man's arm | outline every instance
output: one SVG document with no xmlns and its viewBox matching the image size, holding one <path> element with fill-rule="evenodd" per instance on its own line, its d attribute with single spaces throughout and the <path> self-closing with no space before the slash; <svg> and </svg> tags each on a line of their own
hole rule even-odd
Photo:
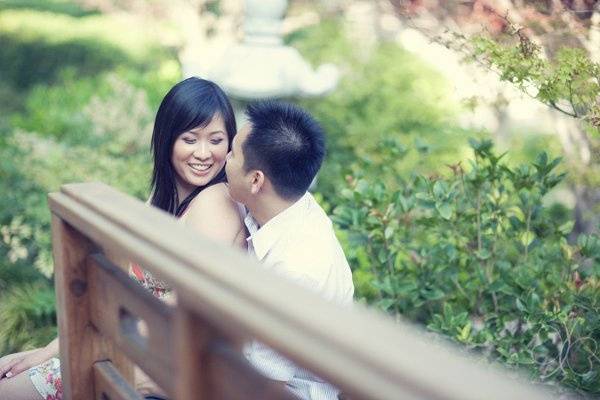
<svg viewBox="0 0 600 400">
<path fill-rule="evenodd" d="M 293 378 L 296 368 L 295 364 L 272 349 L 264 344 L 257 341 L 253 341 L 244 347 L 244 354 L 249 363 L 263 375 L 273 381 L 284 385 Z"/>
</svg>

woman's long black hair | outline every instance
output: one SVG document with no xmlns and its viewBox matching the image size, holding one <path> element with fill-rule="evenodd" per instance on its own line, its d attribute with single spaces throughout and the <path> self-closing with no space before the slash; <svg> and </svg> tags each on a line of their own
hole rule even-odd
<svg viewBox="0 0 600 400">
<path fill-rule="evenodd" d="M 219 114 L 224 122 L 229 144 L 229 151 L 236 132 L 236 125 L 233 109 L 227 97 L 221 88 L 213 82 L 193 77 L 184 80 L 175 85 L 167 94 L 162 101 L 156 116 L 152 138 L 151 149 L 153 153 L 154 165 L 151 183 L 151 204 L 176 216 L 180 216 L 193 198 L 205 188 L 213 184 L 226 181 L 226 177 L 224 168 L 206 185 L 198 187 L 186 198 L 180 202 L 176 188 L 176 174 L 171 161 L 174 144 L 179 135 L 194 128 L 207 126 L 215 115 Z"/>
</svg>

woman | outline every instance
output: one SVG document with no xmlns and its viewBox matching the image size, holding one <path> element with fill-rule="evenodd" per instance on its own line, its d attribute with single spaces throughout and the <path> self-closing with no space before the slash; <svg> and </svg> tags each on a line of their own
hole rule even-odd
<svg viewBox="0 0 600 400">
<path fill-rule="evenodd" d="M 196 78 L 189 78 L 174 86 L 163 99 L 156 116 L 151 144 L 154 160 L 150 204 L 177 217 L 184 223 L 214 240 L 243 247 L 245 243 L 245 231 L 237 205 L 229 196 L 225 183 L 226 179 L 224 166 L 236 129 L 233 110 L 224 92 L 214 83 Z M 0 400 L 53 400 L 62 398 L 62 386 L 58 356 L 58 338 L 43 348 L 6 356 L 0 359 Z M 130 267 L 131 276 L 160 299 L 174 301 L 169 287 L 135 264 Z"/>
</svg>

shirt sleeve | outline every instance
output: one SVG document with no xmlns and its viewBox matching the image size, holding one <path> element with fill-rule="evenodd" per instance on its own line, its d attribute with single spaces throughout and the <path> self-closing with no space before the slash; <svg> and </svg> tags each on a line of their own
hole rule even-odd
<svg viewBox="0 0 600 400">
<path fill-rule="evenodd" d="M 265 376 L 270 379 L 278 381 L 287 382 L 293 378 L 296 368 L 295 364 L 271 348 L 257 341 L 253 341 L 253 342 L 246 344 L 244 348 L 244 354 L 250 364 Z"/>
</svg>

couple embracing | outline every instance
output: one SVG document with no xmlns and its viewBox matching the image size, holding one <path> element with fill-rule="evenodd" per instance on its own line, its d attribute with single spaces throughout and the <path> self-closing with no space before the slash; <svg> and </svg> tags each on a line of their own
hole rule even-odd
<svg viewBox="0 0 600 400">
<path fill-rule="evenodd" d="M 150 204 L 175 216 L 187 225 L 216 241 L 247 250 L 250 256 L 257 258 L 265 268 L 337 304 L 346 305 L 352 303 L 353 289 L 351 272 L 328 217 L 307 190 L 319 170 L 325 154 L 325 140 L 321 127 L 311 115 L 295 105 L 273 101 L 264 101 L 251 104 L 246 111 L 247 121 L 238 133 L 232 107 L 224 92 L 214 83 L 196 78 L 189 78 L 174 86 L 164 98 L 157 112 L 152 139 L 154 163 Z M 0 359 L 0 400 L 62 399 L 57 339 L 42 349 L 10 355 Z M 280 382 L 302 399 L 337 399 L 337 389 L 258 342 L 252 342 L 243 349 L 249 362 L 268 378 Z M 132 265 L 130 272 L 133 278 L 156 296 L 169 302 L 174 300 L 168 286 L 137 265 Z M 135 383 L 148 399 L 161 397 L 151 395 L 153 385 L 146 385 L 142 379 Z"/>
</svg>

